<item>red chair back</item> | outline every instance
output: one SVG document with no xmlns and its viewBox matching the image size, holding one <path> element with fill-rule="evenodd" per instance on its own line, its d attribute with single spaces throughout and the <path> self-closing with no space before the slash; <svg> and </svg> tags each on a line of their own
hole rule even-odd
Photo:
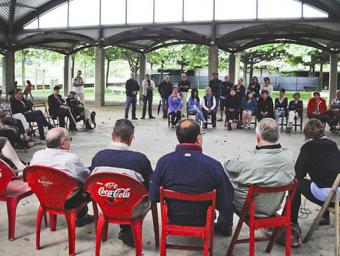
<svg viewBox="0 0 340 256">
<path fill-rule="evenodd" d="M 6 163 L 2 160 L 0 160 L 0 197 L 5 198 L 6 196 L 6 190 L 9 182 L 16 177 L 15 173 L 11 167 Z"/>
<path fill-rule="evenodd" d="M 76 179 L 64 172 L 60 170 L 49 167 L 36 165 L 25 168 L 24 173 L 24 179 L 29 185 L 37 197 L 40 203 L 43 208 L 49 209 L 57 211 L 64 211 L 64 203 L 72 194 L 80 189 L 80 187 Z"/>
<path fill-rule="evenodd" d="M 130 220 L 133 210 L 140 202 L 148 197 L 148 192 L 143 184 L 137 180 L 127 175 L 123 174 L 107 172 L 102 172 L 90 176 L 85 183 L 85 190 L 90 194 L 92 198 L 100 207 L 104 214 L 109 219 L 122 220 Z"/>
</svg>

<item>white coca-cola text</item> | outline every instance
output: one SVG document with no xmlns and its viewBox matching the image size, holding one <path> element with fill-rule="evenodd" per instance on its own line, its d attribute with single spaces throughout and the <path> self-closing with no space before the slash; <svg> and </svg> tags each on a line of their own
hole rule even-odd
<svg viewBox="0 0 340 256">
<path fill-rule="evenodd" d="M 98 191 L 99 196 L 110 197 L 117 199 L 125 199 L 130 197 L 130 188 L 123 188 L 107 189 L 104 187 L 100 187 Z"/>
</svg>

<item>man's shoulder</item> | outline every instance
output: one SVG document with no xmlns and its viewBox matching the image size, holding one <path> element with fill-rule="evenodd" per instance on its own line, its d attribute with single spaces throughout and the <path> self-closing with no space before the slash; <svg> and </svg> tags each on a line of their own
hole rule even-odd
<svg viewBox="0 0 340 256">
<path fill-rule="evenodd" d="M 100 150 L 102 151 L 97 152 L 94 158 L 99 157 L 106 157 L 111 155 L 114 156 L 119 152 L 126 155 L 128 160 L 131 161 L 133 160 L 131 159 L 138 160 L 148 160 L 147 156 L 144 154 L 140 152 L 129 150 L 121 150 L 113 149 L 107 148 L 109 149 Z"/>
</svg>

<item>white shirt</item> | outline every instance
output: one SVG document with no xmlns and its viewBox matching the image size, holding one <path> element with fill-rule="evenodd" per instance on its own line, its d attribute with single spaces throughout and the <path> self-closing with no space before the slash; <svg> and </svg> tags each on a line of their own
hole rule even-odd
<svg viewBox="0 0 340 256">
<path fill-rule="evenodd" d="M 37 151 L 34 155 L 29 165 L 39 165 L 51 167 L 62 171 L 83 182 L 84 182 L 89 175 L 90 171 L 82 162 L 78 156 L 73 153 L 69 150 L 58 149 L 52 148 L 45 148 L 47 149 Z"/>
</svg>

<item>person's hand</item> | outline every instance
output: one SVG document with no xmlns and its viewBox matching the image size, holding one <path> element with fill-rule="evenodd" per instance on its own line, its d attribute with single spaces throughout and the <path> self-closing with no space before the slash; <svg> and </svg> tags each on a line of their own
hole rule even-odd
<svg viewBox="0 0 340 256">
<path fill-rule="evenodd" d="M 62 105 L 59 107 L 67 110 L 71 109 L 68 107 L 70 106 Z"/>
</svg>

